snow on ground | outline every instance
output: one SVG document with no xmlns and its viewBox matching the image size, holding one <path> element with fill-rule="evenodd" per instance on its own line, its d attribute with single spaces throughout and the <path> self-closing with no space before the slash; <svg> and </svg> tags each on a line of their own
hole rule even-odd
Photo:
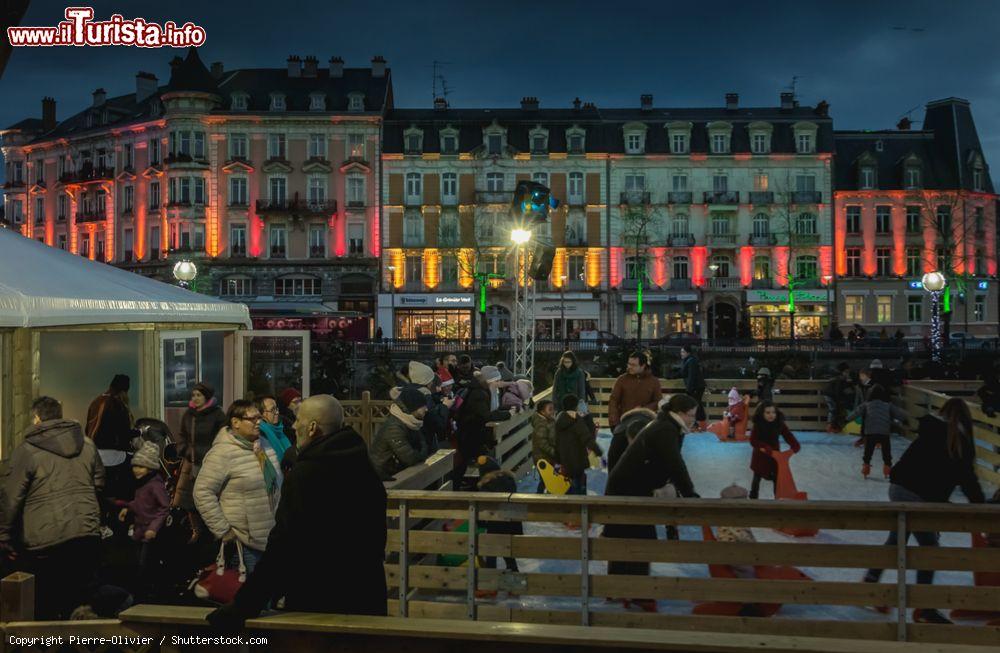
<svg viewBox="0 0 1000 653">
<path fill-rule="evenodd" d="M 802 431 L 795 434 L 803 446 L 801 452 L 791 458 L 791 467 L 799 490 L 807 492 L 811 499 L 854 501 L 887 501 L 889 482 L 881 477 L 881 453 L 877 449 L 872 462 L 873 474 L 866 480 L 860 475 L 862 449 L 853 447 L 855 437 Z M 683 454 L 697 492 L 703 497 L 717 497 L 723 488 L 735 482 L 748 488 L 753 474 L 749 469 L 750 449 L 748 443 L 722 443 L 713 434 L 691 434 L 684 441 Z M 859 544 L 883 544 L 887 533 L 862 531 L 822 531 L 814 538 L 795 538 L 771 529 L 755 528 L 753 533 L 760 542 L 805 542 Z M 802 606 L 788 605 L 780 612 L 783 617 L 824 618 L 871 621 L 894 619 L 894 615 L 881 615 L 865 608 L 846 606 Z M 539 609 L 579 610 L 578 599 L 523 596 L 515 599 L 500 599 L 501 603 Z M 573 561 L 518 559 L 520 572 L 579 573 L 579 563 Z M 651 574 L 660 576 L 708 577 L 708 565 L 653 563 Z M 864 573 L 863 569 L 802 568 L 809 576 L 822 581 L 858 581 Z M 525 525 L 526 535 L 580 537 L 579 531 L 573 531 L 559 524 L 531 523 Z M 603 495 L 607 479 L 607 470 L 588 470 L 588 495 Z M 935 580 L 938 584 L 971 585 L 973 576 L 968 572 L 937 572 Z M 659 612 L 689 615 L 692 603 L 686 601 L 659 601 Z M 941 546 L 969 546 L 969 535 L 946 533 L 941 537 Z M 682 526 L 679 531 L 683 540 L 701 540 L 700 526 Z M 534 493 L 538 480 L 534 473 L 520 480 L 519 492 Z M 894 460 L 904 451 L 910 441 L 895 436 L 891 442 Z M 591 610 L 622 610 L 620 604 L 609 604 L 599 599 L 592 599 Z M 607 574 L 607 563 L 603 561 L 590 562 L 590 574 Z M 763 481 L 761 489 L 761 501 L 773 498 L 771 482 Z M 605 452 L 610 442 L 610 433 L 604 431 L 597 440 Z M 896 572 L 888 569 L 883 575 L 882 583 L 896 583 Z M 965 497 L 957 490 L 953 502 L 965 502 Z M 595 525 L 590 533 L 596 536 L 601 528 Z M 910 571 L 909 583 L 915 582 L 915 572 Z M 658 527 L 659 537 L 664 538 L 663 527 Z"/>
</svg>

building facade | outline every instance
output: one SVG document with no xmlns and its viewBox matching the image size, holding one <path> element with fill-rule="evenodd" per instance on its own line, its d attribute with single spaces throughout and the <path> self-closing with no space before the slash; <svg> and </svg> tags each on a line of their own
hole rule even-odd
<svg viewBox="0 0 1000 653">
<path fill-rule="evenodd" d="M 950 331 L 993 337 L 997 335 L 997 198 L 967 100 L 949 98 L 927 104 L 921 130 L 910 129 L 909 120 L 902 120 L 895 131 L 836 132 L 835 229 L 838 320 L 844 331 L 858 324 L 870 332 L 922 338 L 929 336 L 931 301 L 920 281 L 925 272 L 944 271 L 950 283 Z"/>
<path fill-rule="evenodd" d="M 54 100 L 43 99 L 43 118 L 23 121 L 2 132 L 7 175 L 5 203 L 10 223 L 32 239 L 173 283 L 172 264 L 181 258 L 195 261 L 200 272 L 193 285 L 196 290 L 247 303 L 260 326 L 298 326 L 327 331 L 345 327 L 344 318 L 373 317 L 380 241 L 378 213 L 381 118 L 392 101 L 389 69 L 381 58 L 374 58 L 370 68 L 346 68 L 336 56 L 322 69 L 315 57 L 290 57 L 285 68 L 226 71 L 218 62 L 209 71 L 192 48 L 185 57 L 172 60 L 169 84 L 161 86 L 154 74 L 138 73 L 135 93 L 109 99 L 102 88 L 94 92 L 92 106 L 57 124 Z"/>
</svg>

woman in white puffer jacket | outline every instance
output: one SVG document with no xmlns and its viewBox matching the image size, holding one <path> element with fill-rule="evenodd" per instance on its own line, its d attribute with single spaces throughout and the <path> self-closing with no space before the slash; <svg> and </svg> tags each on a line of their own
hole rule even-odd
<svg viewBox="0 0 1000 653">
<path fill-rule="evenodd" d="M 255 403 L 238 399 L 231 405 L 227 414 L 229 425 L 220 430 L 204 459 L 193 492 L 195 504 L 205 523 L 214 536 L 225 541 L 238 540 L 244 546 L 244 559 L 249 574 L 266 546 L 269 533 L 274 525 L 274 514 L 279 498 L 281 478 L 280 464 L 273 450 L 261 440 L 259 427 L 261 416 Z"/>
</svg>

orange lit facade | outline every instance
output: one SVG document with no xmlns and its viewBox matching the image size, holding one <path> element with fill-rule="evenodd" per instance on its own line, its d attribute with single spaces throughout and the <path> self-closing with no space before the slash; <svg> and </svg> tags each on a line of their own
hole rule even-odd
<svg viewBox="0 0 1000 653">
<path fill-rule="evenodd" d="M 997 197 L 986 165 L 968 101 L 954 98 L 928 103 L 921 130 L 913 130 L 905 119 L 896 130 L 868 132 L 836 132 L 837 145 L 834 240 L 838 323 L 844 333 L 858 323 L 870 333 L 896 335 L 917 339 L 929 336 L 930 298 L 918 283 L 925 272 L 944 271 L 952 290 L 952 312 L 948 320 L 950 330 L 991 337 L 997 333 Z"/>
</svg>

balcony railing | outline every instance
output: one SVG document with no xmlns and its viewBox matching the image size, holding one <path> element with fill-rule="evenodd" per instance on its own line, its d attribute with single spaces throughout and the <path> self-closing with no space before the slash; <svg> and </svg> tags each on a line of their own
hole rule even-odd
<svg viewBox="0 0 1000 653">
<path fill-rule="evenodd" d="M 327 215 L 337 212 L 337 200 L 312 201 L 295 198 L 293 199 L 265 199 L 256 201 L 256 212 L 261 213 L 291 213 L 320 214 Z"/>
<path fill-rule="evenodd" d="M 693 200 L 693 193 L 690 191 L 670 191 L 668 194 L 668 204 L 691 204 Z"/>
<path fill-rule="evenodd" d="M 792 244 L 799 245 L 818 244 L 820 240 L 820 234 L 809 234 L 795 233 L 791 235 Z"/>
<path fill-rule="evenodd" d="M 620 205 L 650 205 L 650 192 L 647 191 L 631 190 L 621 192 L 620 197 Z"/>
<path fill-rule="evenodd" d="M 792 191 L 792 202 L 796 204 L 818 204 L 822 202 L 822 195 L 821 191 Z"/>
<path fill-rule="evenodd" d="M 114 169 L 110 167 L 102 167 L 84 166 L 78 171 L 66 173 L 60 177 L 60 182 L 67 184 L 82 184 L 112 180 L 114 176 Z"/>
<path fill-rule="evenodd" d="M 740 290 L 742 286 L 740 278 L 736 277 L 718 277 L 710 279 L 710 288 L 717 290 Z"/>
<path fill-rule="evenodd" d="M 349 245 L 347 254 L 350 256 L 365 256 L 365 251 L 363 242 L 361 243 L 351 242 Z"/>
<path fill-rule="evenodd" d="M 423 234 L 416 235 L 412 234 L 408 235 L 404 233 L 403 242 L 403 246 L 412 248 L 419 247 L 424 247 L 426 244 Z"/>
<path fill-rule="evenodd" d="M 684 279 L 671 279 L 669 282 L 669 288 L 672 290 L 691 290 L 693 286 L 691 280 L 686 278 Z"/>
<path fill-rule="evenodd" d="M 104 211 L 90 210 L 92 211 L 81 211 L 76 213 L 76 222 L 79 223 L 96 222 L 105 220 L 107 216 Z"/>
<path fill-rule="evenodd" d="M 360 200 L 347 200 L 347 208 L 364 208 L 366 203 L 364 199 Z"/>
<path fill-rule="evenodd" d="M 708 242 L 712 245 L 719 246 L 735 246 L 737 237 L 735 234 L 725 233 L 727 234 L 709 234 L 707 237 Z"/>
<path fill-rule="evenodd" d="M 208 166 L 209 162 L 204 157 L 200 158 L 196 158 L 192 155 L 187 153 L 173 152 L 167 155 L 163 160 L 165 165 L 188 164 L 192 164 L 200 166 Z"/>
<path fill-rule="evenodd" d="M 286 248 L 282 246 L 283 247 L 271 247 L 269 251 L 270 258 L 282 259 L 286 258 Z"/>
<path fill-rule="evenodd" d="M 775 245 L 776 239 L 773 234 L 764 234 L 760 235 L 752 235 L 749 239 L 749 245 L 761 247 Z"/>
<path fill-rule="evenodd" d="M 668 239 L 670 247 L 691 247 L 695 245 L 695 240 L 694 236 L 690 234 L 684 235 L 670 235 Z"/>
<path fill-rule="evenodd" d="M 575 194 L 569 194 L 567 197 L 567 205 L 572 206 L 581 206 L 585 204 L 584 194 L 580 193 Z"/>
<path fill-rule="evenodd" d="M 246 257 L 246 249 L 244 244 L 239 246 L 230 246 L 230 257 L 239 257 L 241 258 Z"/>
<path fill-rule="evenodd" d="M 768 279 L 753 279 L 751 282 L 751 288 L 756 289 L 771 289 L 775 286 L 771 279 L 767 278 Z"/>
<path fill-rule="evenodd" d="M 326 248 L 323 246 L 311 246 L 309 250 L 309 258 L 315 259 L 322 258 L 326 258 Z"/>
<path fill-rule="evenodd" d="M 567 234 L 565 240 L 565 245 L 568 247 L 582 247 L 587 246 L 588 242 L 586 235 L 576 234 Z"/>
<path fill-rule="evenodd" d="M 774 193 L 771 191 L 749 191 L 749 202 L 752 204 L 774 204 Z"/>
<path fill-rule="evenodd" d="M 20 188 L 24 188 L 25 184 L 23 180 L 10 180 L 3 184 L 2 188 L 7 189 Z"/>
<path fill-rule="evenodd" d="M 729 205 L 734 205 L 739 203 L 739 191 L 713 191 L 704 193 L 704 204 Z"/>
<path fill-rule="evenodd" d="M 513 191 L 476 190 L 476 198 L 478 203 L 491 204 L 510 204 L 513 198 Z"/>
</svg>

